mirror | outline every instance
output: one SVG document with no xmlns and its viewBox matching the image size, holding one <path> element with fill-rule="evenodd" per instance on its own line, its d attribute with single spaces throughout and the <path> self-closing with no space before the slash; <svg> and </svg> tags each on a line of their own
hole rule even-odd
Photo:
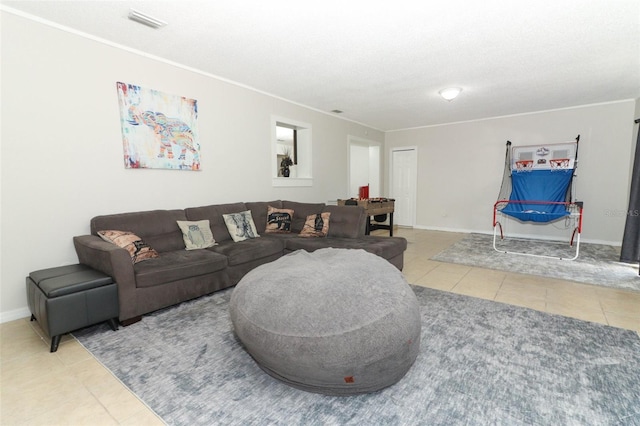
<svg viewBox="0 0 640 426">
<path fill-rule="evenodd" d="M 281 167 L 284 157 L 289 157 L 293 165 L 297 164 L 297 131 L 293 128 L 285 127 L 279 123 L 276 126 L 276 140 L 278 176 L 283 177 L 283 171 Z"/>
<path fill-rule="evenodd" d="M 271 116 L 271 145 L 270 158 L 272 182 L 273 186 L 312 186 L 312 128 L 311 124 L 276 116 Z"/>
</svg>

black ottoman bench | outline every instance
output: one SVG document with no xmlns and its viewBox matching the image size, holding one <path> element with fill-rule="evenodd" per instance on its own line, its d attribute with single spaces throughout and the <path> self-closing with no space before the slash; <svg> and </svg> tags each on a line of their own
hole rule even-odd
<svg viewBox="0 0 640 426">
<path fill-rule="evenodd" d="M 28 304 L 31 312 L 31 321 L 35 319 L 51 339 L 51 352 L 56 352 L 62 335 L 78 329 L 107 320 L 114 331 L 118 329 L 117 321 L 119 313 L 117 286 L 110 277 L 85 265 L 75 264 L 31 272 L 26 279 L 26 284 Z"/>
</svg>

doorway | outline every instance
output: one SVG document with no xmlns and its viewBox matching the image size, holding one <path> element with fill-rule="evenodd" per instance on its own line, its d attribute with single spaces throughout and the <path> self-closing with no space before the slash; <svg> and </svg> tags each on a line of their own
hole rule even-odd
<svg viewBox="0 0 640 426">
<path fill-rule="evenodd" d="M 351 136 L 348 139 L 349 147 L 349 170 L 348 197 L 353 197 L 357 198 L 359 194 L 359 187 L 369 185 L 369 198 L 381 197 L 381 144 L 376 142 Z"/>
<path fill-rule="evenodd" d="M 415 226 L 417 189 L 417 147 L 400 147 L 391 149 L 390 175 L 390 197 L 395 199 L 395 206 L 394 221 L 397 225 L 402 226 L 411 227 Z"/>
</svg>

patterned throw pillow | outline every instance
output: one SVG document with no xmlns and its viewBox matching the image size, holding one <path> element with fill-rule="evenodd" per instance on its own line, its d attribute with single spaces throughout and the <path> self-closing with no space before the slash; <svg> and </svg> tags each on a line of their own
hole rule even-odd
<svg viewBox="0 0 640 426">
<path fill-rule="evenodd" d="M 294 213 L 294 210 L 290 209 L 279 209 L 268 205 L 267 222 L 265 233 L 291 233 L 291 225 Z"/>
<path fill-rule="evenodd" d="M 210 226 L 209 220 L 203 220 L 199 221 L 176 221 L 182 232 L 186 250 L 204 249 L 216 245 Z"/>
<path fill-rule="evenodd" d="M 302 230 L 299 235 L 302 237 L 326 237 L 328 233 L 329 225 L 330 212 L 322 212 L 324 213 L 314 214 L 307 216 L 305 223 Z"/>
<path fill-rule="evenodd" d="M 131 232 L 112 230 L 97 231 L 98 236 L 107 241 L 127 250 L 131 257 L 132 263 L 138 263 L 138 262 L 158 257 L 159 256 L 158 252 L 145 243 L 141 238 Z"/>
<path fill-rule="evenodd" d="M 255 226 L 250 210 L 249 210 L 238 213 L 228 214 L 223 214 L 224 220 L 230 235 L 234 242 L 238 242 L 259 237 L 259 235 Z"/>
</svg>

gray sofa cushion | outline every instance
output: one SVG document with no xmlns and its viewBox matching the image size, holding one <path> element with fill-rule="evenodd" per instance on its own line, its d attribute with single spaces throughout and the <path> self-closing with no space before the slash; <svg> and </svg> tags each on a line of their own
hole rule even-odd
<svg viewBox="0 0 640 426">
<path fill-rule="evenodd" d="M 282 239 L 272 238 L 260 237 L 239 242 L 227 241 L 221 243 L 208 249 L 210 251 L 226 256 L 228 259 L 228 264 L 232 266 L 249 262 L 253 260 L 283 253 L 284 243 Z"/>
<path fill-rule="evenodd" d="M 209 220 L 211 229 L 215 240 L 220 243 L 232 240 L 227 227 L 224 221 L 223 214 L 239 213 L 248 209 L 244 203 L 240 203 L 236 203 L 213 205 L 189 208 L 185 209 L 185 213 L 189 221 Z"/>
<path fill-rule="evenodd" d="M 141 238 L 152 248 L 159 252 L 164 252 L 183 249 L 185 246 L 181 231 L 177 224 L 178 219 L 182 221 L 187 220 L 184 210 L 155 210 L 153 211 L 135 212 L 98 216 L 91 219 L 90 225 L 92 234 L 96 236 L 98 231 L 109 230 L 129 231 L 135 234 Z"/>
<path fill-rule="evenodd" d="M 401 237 L 371 236 L 366 236 L 358 239 L 362 244 L 357 248 L 361 248 L 368 252 L 373 253 L 387 259 L 390 259 L 399 255 L 402 255 L 407 248 L 407 239 Z"/>
<path fill-rule="evenodd" d="M 157 258 L 138 263 L 134 267 L 137 287 L 150 287 L 162 284 L 196 276 L 204 275 L 225 269 L 228 263 L 226 257 L 217 253 L 206 250 L 194 250 L 188 251 L 183 249 L 170 252 L 164 252 Z"/>
<path fill-rule="evenodd" d="M 328 247 L 351 249 L 362 249 L 366 251 L 377 255 L 386 259 L 390 259 L 403 253 L 407 247 L 407 242 L 405 238 L 399 237 L 365 236 L 358 238 L 291 238 L 285 239 L 285 251 L 305 250 L 309 252 Z"/>
<path fill-rule="evenodd" d="M 324 211 L 332 213 L 330 215 L 328 237 L 349 238 L 357 238 L 365 235 L 366 218 L 366 214 L 364 208 L 360 206 L 338 206 L 328 205 L 324 207 Z"/>
</svg>

